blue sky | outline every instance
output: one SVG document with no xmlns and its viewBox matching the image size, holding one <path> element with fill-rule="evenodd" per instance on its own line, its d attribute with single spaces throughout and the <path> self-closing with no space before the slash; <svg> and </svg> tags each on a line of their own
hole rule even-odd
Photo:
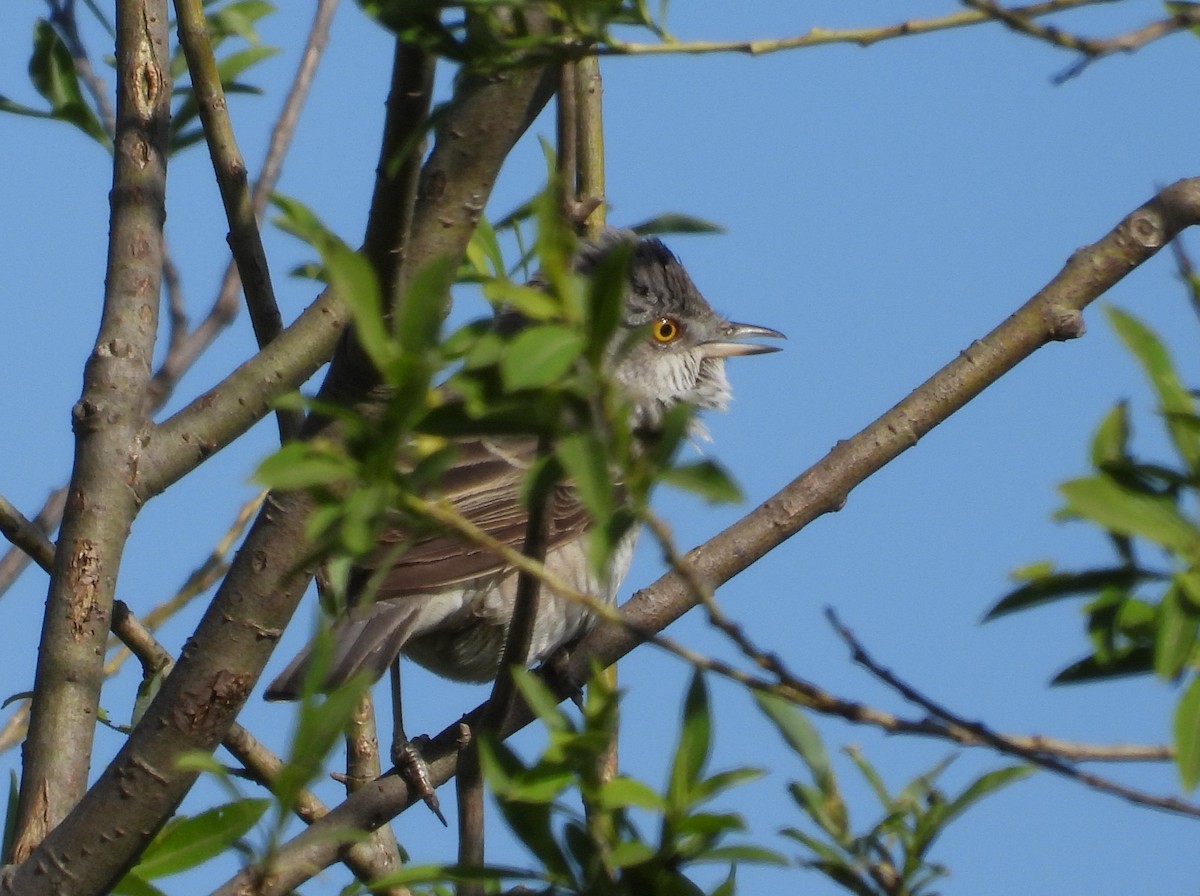
<svg viewBox="0 0 1200 896">
<path fill-rule="evenodd" d="M 717 310 L 788 333 L 784 353 L 731 364 L 736 400 L 728 414 L 708 417 L 713 454 L 733 471 L 747 494 L 747 508 L 711 507 L 665 491 L 656 503 L 684 546 L 700 543 L 885 411 L 1050 280 L 1073 250 L 1098 238 L 1163 184 L 1196 173 L 1195 36 L 1182 35 L 1094 65 L 1060 87 L 1050 81 L 1074 59 L 993 25 L 863 47 L 841 46 L 768 55 L 613 59 L 604 61 L 610 222 L 622 225 L 673 210 L 720 222 L 724 235 L 668 239 Z M 1000 730 L 1099 742 L 1166 740 L 1174 690 L 1151 680 L 1049 690 L 1051 674 L 1086 650 L 1078 608 L 1066 604 L 980 626 L 979 617 L 1007 589 L 1010 569 L 1046 556 L 1077 567 L 1108 558 L 1103 541 L 1084 526 L 1051 523 L 1057 482 L 1085 471 L 1087 438 L 1117 399 L 1132 400 L 1139 448 L 1152 454 L 1160 444 L 1150 398 L 1097 308 L 1089 309 L 1085 339 L 1046 347 L 850 496 L 846 509 L 818 521 L 719 592 L 725 606 L 761 644 L 786 656 L 796 672 L 839 694 L 916 716 L 854 665 L 822 616 L 831 606 L 885 665 L 944 704 Z M 0 456 L 0 492 L 30 514 L 71 466 L 70 409 L 95 332 L 103 286 L 109 158 L 60 124 L 0 117 L 0 204 L 6 211 L 0 285 L 6 312 L 0 347 L 7 372 Z M 953 871 L 942 892 L 992 896 L 1018 891 L 1116 893 L 1194 887 L 1194 822 L 1134 808 L 1042 773 L 986 802 L 955 825 L 933 854 Z M 307 203 L 352 244 L 365 222 L 391 53 L 388 37 L 345 3 L 279 188 Z M 253 488 L 246 477 L 272 444 L 273 426 L 263 425 L 147 507 L 134 526 L 118 593 L 140 612 L 169 595 L 205 556 Z M 206 309 L 227 259 L 222 216 L 208 161 L 199 147 L 172 161 L 168 227 L 194 318 Z M 801 820 L 782 791 L 801 771 L 737 690 L 714 681 L 719 739 L 714 764 L 769 766 L 773 774 L 726 802 L 749 816 L 760 839 Z M 654 783 L 662 780 L 687 669 L 648 648 L 623 664 L 625 769 Z M 886 23 L 892 4 L 776 1 L 739 5 L 736 20 L 713 4 L 673 4 L 668 21 L 678 38 L 782 36 L 821 27 Z M 1188 384 L 1200 382 L 1195 320 L 1165 253 L 1133 273 L 1103 301 L 1132 310 L 1169 338 Z M 243 154 L 255 169 L 309 18 L 308 6 L 266 19 L 262 37 L 284 50 L 255 77 L 270 93 L 231 101 Z M 818 719 L 830 747 L 857 743 L 896 788 L 952 751 L 947 744 L 884 737 L 869 729 Z M 32 569 L 3 599 L 9 692 L 30 687 L 45 579 Z M 409 677 L 410 730 L 437 729 L 480 700 L 485 691 L 441 683 L 416 670 Z M 34 104 L 24 71 L 37 3 L 21 3 L 0 12 L 0 92 Z M 254 345 L 244 316 L 183 381 L 170 411 L 224 375 Z M 291 238 L 268 231 L 267 248 L 287 320 L 312 300 L 312 285 L 285 276 L 307 254 Z M 544 164 L 535 138 L 517 149 L 488 210 L 500 216 L 536 189 Z M 412 812 L 395 823 L 400 841 L 420 859 L 449 859 L 453 835 Z M 1100 35 L 1161 15 L 1158 5 L 1126 2 L 1058 20 Z M 252 700 L 242 721 L 269 744 L 283 748 L 290 710 Z M 805 885 L 813 893 L 841 892 L 800 871 L 742 871 L 745 892 Z M 685 618 L 669 632 L 697 649 L 729 654 L 700 618 Z M 1173 768 L 1107 770 L 1155 793 L 1177 789 Z M 950 790 L 1003 760 L 978 751 L 963 754 L 944 779 Z M 876 816 L 847 760 L 837 765 L 860 826 Z M 315 611 L 310 599 L 299 612 L 268 674 L 308 636 Z M 129 668 L 104 694 L 113 718 L 126 718 L 136 674 Z M 663 565 L 646 541 L 624 593 L 656 579 Z M 202 610 L 198 602 L 159 633 L 177 651 Z M 171 892 L 195 892 L 228 876 L 229 867 L 163 885 Z M 904 3 L 900 14 L 919 18 L 955 7 Z M 117 734 L 100 732 L 96 768 L 117 748 Z M 336 892 L 338 876 L 329 873 L 304 892 Z M 531 134 L 552 137 L 553 121 L 543 116 Z"/>
</svg>

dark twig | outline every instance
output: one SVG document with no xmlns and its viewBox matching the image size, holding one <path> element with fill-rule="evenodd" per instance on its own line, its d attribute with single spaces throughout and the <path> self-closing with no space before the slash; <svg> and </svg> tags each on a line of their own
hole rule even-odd
<svg viewBox="0 0 1200 896">
<path fill-rule="evenodd" d="M 1060 757 L 1035 750 L 993 731 L 983 723 L 966 719 L 931 699 L 874 660 L 849 629 L 842 624 L 832 609 L 826 609 L 826 616 L 834 629 L 851 650 L 852 659 L 907 700 L 923 709 L 937 719 L 971 733 L 981 742 L 1004 754 L 1011 755 L 1100 791 L 1119 797 L 1134 804 L 1200 818 L 1200 805 L 1173 797 L 1159 797 L 1124 785 L 1093 773 L 1083 771 Z"/>
<path fill-rule="evenodd" d="M 260 348 L 275 339 L 283 329 L 282 319 L 275 296 L 248 181 L 246 167 L 236 142 L 201 0 L 174 0 L 178 21 L 178 35 L 188 66 L 192 87 L 230 230 L 228 239 L 243 287 L 254 332 Z M 298 434 L 301 417 L 298 411 L 277 410 L 281 442 Z"/>
<path fill-rule="evenodd" d="M 318 0 L 317 8 L 297 70 L 279 116 L 274 124 L 261 172 L 252 192 L 252 203 L 256 220 L 261 223 L 269 197 L 274 190 L 318 65 L 327 42 L 331 22 L 339 0 Z M 164 360 L 152 379 L 148 396 L 148 413 L 161 407 L 184 374 L 215 339 L 237 315 L 240 283 L 236 264 L 232 259 L 225 269 L 217 297 L 202 321 L 184 337 L 173 343 Z"/>
<path fill-rule="evenodd" d="M 960 0 L 964 5 L 997 21 L 1014 31 L 1058 47 L 1080 53 L 1082 58 L 1053 79 L 1056 84 L 1060 84 L 1078 75 L 1090 64 L 1109 55 L 1121 52 L 1132 52 L 1162 37 L 1197 26 L 1200 22 L 1200 10 L 1190 7 L 1183 7 L 1167 18 L 1152 22 L 1138 29 L 1110 38 L 1089 38 L 1074 34 L 1057 27 L 1036 22 L 1026 9 L 1004 7 L 990 0 Z"/>
<path fill-rule="evenodd" d="M 54 557 L 54 549 L 45 532 L 34 522 L 29 521 L 4 497 L 0 495 L 0 532 L 16 547 L 32 559 L 45 571 L 50 571 Z"/>
</svg>

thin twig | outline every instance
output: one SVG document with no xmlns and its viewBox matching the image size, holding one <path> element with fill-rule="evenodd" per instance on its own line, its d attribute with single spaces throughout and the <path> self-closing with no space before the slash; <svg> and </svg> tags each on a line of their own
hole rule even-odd
<svg viewBox="0 0 1200 896">
<path fill-rule="evenodd" d="M 316 11 L 297 70 L 279 116 L 274 124 L 263 165 L 251 195 L 256 220 L 261 223 L 269 197 L 274 190 L 320 60 L 328 40 L 329 28 L 339 0 L 319 0 Z M 217 296 L 203 320 L 170 350 L 151 381 L 148 413 L 161 407 L 173 391 L 179 380 L 237 315 L 240 281 L 235 262 L 231 259 L 225 270 Z"/>
<path fill-rule="evenodd" d="M 976 25 L 993 19 L 986 13 L 974 9 L 926 19 L 911 19 L 889 25 L 844 29 L 813 28 L 803 34 L 783 38 L 718 41 L 664 41 L 656 43 L 624 42 L 616 41 L 590 50 L 598 55 L 646 56 L 644 55 L 735 53 L 758 55 L 825 45 L 850 43 L 865 47 L 881 41 Z M 1056 12 L 1120 0 L 1051 0 L 1012 9 L 1016 14 L 1026 17 L 1038 17 Z M 578 48 L 583 53 L 590 48 Z"/>
<path fill-rule="evenodd" d="M 1200 806 L 1178 798 L 1155 796 L 1092 773 L 1083 771 L 1059 757 L 1038 751 L 993 731 L 983 723 L 966 719 L 928 697 L 874 660 L 849 629 L 842 624 L 832 609 L 826 609 L 826 615 L 834 629 L 851 650 L 852 659 L 907 700 L 922 708 L 934 717 L 954 726 L 970 732 L 981 742 L 1004 754 L 1015 756 L 1040 767 L 1081 783 L 1096 790 L 1116 796 L 1135 804 L 1189 816 L 1200 818 Z"/>
<path fill-rule="evenodd" d="M 36 562 L 44 570 L 49 572 L 52 566 L 54 557 L 54 547 L 42 529 L 34 522 L 27 519 L 4 497 L 0 495 L 0 532 L 15 546 Z"/>
<path fill-rule="evenodd" d="M 1025 10 L 1004 7 L 990 0 L 960 0 L 964 5 L 1001 23 L 1013 31 L 1036 39 L 1057 47 L 1081 53 L 1082 58 L 1053 79 L 1056 84 L 1060 84 L 1078 75 L 1094 61 L 1119 52 L 1132 52 L 1165 36 L 1200 25 L 1200 10 L 1193 7 L 1183 7 L 1167 18 L 1149 23 L 1141 28 L 1109 38 L 1087 38 L 1056 27 L 1037 23 Z"/>
<path fill-rule="evenodd" d="M 284 327 L 274 292 L 267 260 L 248 183 L 246 167 L 236 142 L 201 0 L 174 0 L 178 21 L 178 35 L 187 63 L 194 95 L 230 230 L 228 240 L 241 280 L 254 333 L 260 348 L 275 339 Z M 299 411 L 279 409 L 277 415 L 281 441 L 287 441 L 298 433 L 302 417 Z"/>
</svg>

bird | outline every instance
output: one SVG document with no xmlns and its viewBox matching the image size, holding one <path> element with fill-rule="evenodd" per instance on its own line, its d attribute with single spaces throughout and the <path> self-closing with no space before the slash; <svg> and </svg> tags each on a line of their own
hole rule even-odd
<svg viewBox="0 0 1200 896">
<path fill-rule="evenodd" d="M 350 608 L 332 623 L 319 690 L 328 691 L 361 674 L 373 682 L 402 654 L 444 678 L 482 683 L 497 678 L 516 597 L 518 571 L 498 554 L 450 532 L 412 533 L 399 526 L 383 532 L 375 549 L 359 560 L 349 579 Z M 713 311 L 679 260 L 659 239 L 608 228 L 596 240 L 580 243 L 573 269 L 585 276 L 620 245 L 630 254 L 623 309 L 611 356 L 611 377 L 630 407 L 634 432 L 652 433 L 672 407 L 684 402 L 698 409 L 724 410 L 732 397 L 724 366 L 725 358 L 769 353 L 778 348 L 745 340 L 784 337 L 769 327 L 731 322 Z M 440 481 L 438 494 L 491 538 L 521 551 L 529 515 L 519 496 L 522 480 L 537 456 L 537 438 L 530 435 L 460 438 L 453 461 Z M 612 605 L 629 567 L 636 531 L 623 535 L 603 570 L 596 572 L 588 557 L 589 514 L 568 482 L 557 487 L 549 500 L 544 566 L 570 587 Z M 527 656 L 519 659 L 527 668 L 544 661 L 586 633 L 594 622 L 593 614 L 578 603 L 542 587 Z M 295 700 L 302 696 L 316 648 L 312 642 L 266 688 L 267 700 Z M 371 579 L 376 585 L 371 601 L 354 604 L 355 593 Z"/>
</svg>

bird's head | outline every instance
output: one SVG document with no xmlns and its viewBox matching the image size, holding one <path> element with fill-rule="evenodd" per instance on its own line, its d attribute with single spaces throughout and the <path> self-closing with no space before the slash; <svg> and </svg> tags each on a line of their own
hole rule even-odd
<svg viewBox="0 0 1200 896">
<path fill-rule="evenodd" d="M 755 338 L 784 338 L 781 332 L 762 326 L 732 322 L 718 315 L 703 297 L 678 259 L 657 238 L 640 239 L 630 231 L 610 230 L 582 249 L 576 266 L 585 274 L 603 255 L 622 243 L 632 243 L 628 285 L 620 330 L 614 345 L 615 364 L 612 375 L 634 405 L 637 427 L 654 428 L 668 409 L 683 401 L 701 409 L 724 409 L 732 396 L 724 365 L 726 357 L 762 354 L 777 351 L 778 347 L 743 341 Z"/>
</svg>

